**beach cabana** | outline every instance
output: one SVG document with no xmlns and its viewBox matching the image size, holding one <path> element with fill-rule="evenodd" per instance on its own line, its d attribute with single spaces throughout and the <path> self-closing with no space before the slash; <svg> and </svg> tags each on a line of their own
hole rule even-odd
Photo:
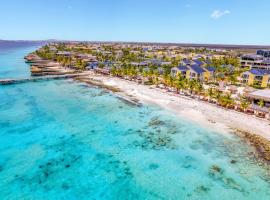
<svg viewBox="0 0 270 200">
<path fill-rule="evenodd" d="M 270 89 L 267 89 L 263 90 L 258 90 L 250 93 L 246 95 L 251 101 L 252 103 L 252 108 L 255 112 L 256 115 L 260 117 L 263 116 L 269 115 L 270 109 Z"/>
</svg>

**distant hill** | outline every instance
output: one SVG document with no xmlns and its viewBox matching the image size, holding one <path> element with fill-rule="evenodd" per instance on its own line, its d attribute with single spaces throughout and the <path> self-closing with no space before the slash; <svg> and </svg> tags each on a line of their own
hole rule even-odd
<svg viewBox="0 0 270 200">
<path fill-rule="evenodd" d="M 28 40 L 1 40 L 0 38 L 0 49 L 2 48 L 23 47 L 38 45 L 42 45 L 53 42 L 78 42 L 97 43 L 101 43 L 122 44 L 129 44 L 150 45 L 170 46 L 189 47 L 193 47 L 197 48 L 199 47 L 212 48 L 233 49 L 270 49 L 270 45 L 238 45 L 230 44 L 232 45 L 224 44 L 202 44 L 182 43 L 168 43 L 148 42 L 134 42 L 114 41 L 91 41 L 61 40 L 57 40 L 53 39 L 47 40 L 34 41 Z"/>
<path fill-rule="evenodd" d="M 201 48 L 199 47 L 209 48 L 234 49 L 270 49 L 270 45 L 244 45 L 226 44 L 204 44 L 186 43 L 167 43 L 149 42 L 120 42 L 122 41 L 116 42 L 105 41 L 102 41 L 98 42 L 91 42 L 94 43 L 107 43 L 130 44 L 134 44 L 147 45 L 151 45 L 170 46 L 175 46 L 184 47 L 188 47 Z"/>
<path fill-rule="evenodd" d="M 21 47 L 26 47 L 42 45 L 48 43 L 47 41 L 26 41 L 20 40 L 16 41 L 6 40 L 0 40 L 0 49 L 5 49 Z"/>
</svg>

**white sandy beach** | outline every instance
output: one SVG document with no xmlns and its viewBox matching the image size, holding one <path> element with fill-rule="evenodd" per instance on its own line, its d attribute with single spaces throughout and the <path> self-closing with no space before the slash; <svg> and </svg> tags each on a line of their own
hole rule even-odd
<svg viewBox="0 0 270 200">
<path fill-rule="evenodd" d="M 115 77 L 98 75 L 94 73 L 89 73 L 89 78 L 97 81 L 101 81 L 102 84 L 118 88 L 126 94 L 134 97 L 142 102 L 156 104 L 177 114 L 188 119 L 200 124 L 200 125 L 226 133 L 231 132 L 237 129 L 260 135 L 269 140 L 270 140 L 270 121 L 241 113 L 237 112 L 233 110 L 228 110 L 218 107 L 215 105 L 172 93 L 165 92 L 160 89 L 138 84 L 134 82 L 121 79 Z"/>
</svg>

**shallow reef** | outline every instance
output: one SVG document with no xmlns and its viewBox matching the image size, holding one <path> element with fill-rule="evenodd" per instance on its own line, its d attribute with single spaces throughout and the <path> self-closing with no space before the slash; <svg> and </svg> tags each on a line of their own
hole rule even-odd
<svg viewBox="0 0 270 200">
<path fill-rule="evenodd" d="M 224 187 L 237 190 L 241 192 L 245 192 L 245 191 L 241 186 L 241 185 L 236 182 L 233 178 L 227 176 L 225 170 L 220 167 L 217 165 L 214 165 L 210 166 L 208 173 L 210 177 L 216 181 L 218 181 L 222 183 Z"/>
<path fill-rule="evenodd" d="M 262 159 L 266 164 L 270 166 L 270 141 L 261 136 L 243 131 L 239 130 L 236 130 L 235 133 L 239 136 L 243 138 L 249 143 L 256 148 L 257 152 L 257 155 L 254 155 L 258 158 Z"/>
</svg>

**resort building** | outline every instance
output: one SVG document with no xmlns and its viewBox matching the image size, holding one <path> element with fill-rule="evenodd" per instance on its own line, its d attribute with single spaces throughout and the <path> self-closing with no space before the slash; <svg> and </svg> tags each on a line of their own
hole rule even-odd
<svg viewBox="0 0 270 200">
<path fill-rule="evenodd" d="M 145 61 L 150 64 L 157 65 L 157 66 L 170 65 L 171 63 L 172 62 L 165 61 L 158 59 L 152 59 Z"/>
<path fill-rule="evenodd" d="M 263 60 L 263 56 L 259 55 L 251 54 L 246 54 L 248 55 L 244 55 L 242 56 L 240 61 L 242 69 L 243 68 L 249 68 L 251 69 L 253 65 L 259 65 Z"/>
<path fill-rule="evenodd" d="M 199 66 L 205 66 L 206 64 L 206 63 L 199 60 L 193 60 L 194 63 Z"/>
<path fill-rule="evenodd" d="M 266 58 L 270 59 L 270 50 L 257 50 L 257 55 L 260 55 L 264 57 L 265 58 Z"/>
<path fill-rule="evenodd" d="M 198 65 L 192 65 L 188 68 L 190 69 L 189 72 L 189 79 L 195 79 L 200 81 L 204 81 L 208 80 L 208 76 L 207 75 L 206 70 Z"/>
<path fill-rule="evenodd" d="M 180 63 L 180 65 L 184 65 L 185 66 L 189 65 L 189 66 L 193 65 L 197 65 L 202 67 L 207 65 L 208 63 L 205 62 L 198 59 L 188 59 L 187 58 L 183 59 Z"/>
<path fill-rule="evenodd" d="M 215 67 L 205 67 L 205 68 L 198 65 L 179 65 L 181 66 L 171 68 L 171 72 L 172 76 L 175 76 L 180 75 L 185 78 L 189 80 L 194 79 L 204 82 L 205 81 L 210 81 L 214 76 Z"/>
<path fill-rule="evenodd" d="M 171 68 L 171 75 L 175 77 L 179 75 L 180 75 L 185 78 L 188 78 L 189 77 L 187 71 L 188 73 L 189 68 L 188 67 L 183 65 L 178 65 L 180 66 Z"/>
<path fill-rule="evenodd" d="M 93 61 L 98 61 L 96 60 L 97 58 L 97 57 L 90 54 L 77 54 L 73 57 L 86 60 Z"/>
<path fill-rule="evenodd" d="M 183 59 L 180 64 L 185 66 L 188 65 L 195 64 L 193 63 L 192 62 L 192 61 L 188 59 Z"/>
<path fill-rule="evenodd" d="M 56 55 L 66 57 L 70 57 L 74 55 L 74 53 L 67 51 L 58 51 L 58 53 L 56 53 Z"/>
<path fill-rule="evenodd" d="M 89 62 L 86 68 L 88 70 L 92 70 L 98 68 L 98 62 Z"/>
<path fill-rule="evenodd" d="M 265 113 L 269 113 L 270 109 L 270 91 L 269 89 L 265 89 L 263 90 L 259 90 L 252 92 L 248 94 L 247 95 L 247 96 L 250 100 L 252 103 L 252 109 L 256 110 L 257 111 Z"/>
<path fill-rule="evenodd" d="M 210 67 L 205 67 L 206 73 L 207 73 L 207 77 L 209 77 L 208 81 L 209 79 L 209 81 L 213 79 L 215 75 L 216 68 L 212 66 L 208 66 Z"/>
<path fill-rule="evenodd" d="M 260 50 L 259 51 L 258 49 L 257 54 L 251 54 L 245 55 L 241 57 L 241 66 L 242 68 L 246 68 L 247 67 L 251 69 L 251 68 L 258 69 L 270 69 L 270 57 L 267 56 L 269 56 L 268 53 L 270 53 L 270 51 Z"/>
<path fill-rule="evenodd" d="M 263 60 L 260 62 L 255 62 L 252 66 L 253 69 L 266 69 L 270 70 L 270 60 Z"/>
<path fill-rule="evenodd" d="M 269 86 L 270 84 L 270 70 L 260 69 L 252 69 L 248 71 L 243 73 L 241 77 L 242 83 L 247 84 L 251 86 L 256 86 L 264 88 Z"/>
</svg>

